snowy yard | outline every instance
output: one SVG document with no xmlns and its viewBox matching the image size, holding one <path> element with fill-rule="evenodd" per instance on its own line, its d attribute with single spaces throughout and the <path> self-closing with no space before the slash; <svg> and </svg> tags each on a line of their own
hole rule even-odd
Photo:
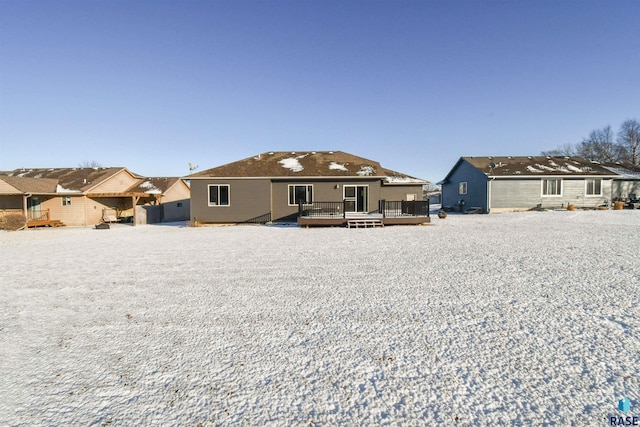
<svg viewBox="0 0 640 427">
<path fill-rule="evenodd" d="M 432 215 L 434 225 L 360 229 L 247 226 L 190 228 L 177 226 L 115 227 L 109 230 L 78 228 L 0 232 L 0 421 L 8 426 L 61 425 L 380 425 L 609 425 L 609 417 L 626 415 L 616 408 L 621 397 L 631 398 L 631 415 L 640 415 L 640 211 L 557 211 L 465 216 L 451 215 L 443 221 Z"/>
</svg>

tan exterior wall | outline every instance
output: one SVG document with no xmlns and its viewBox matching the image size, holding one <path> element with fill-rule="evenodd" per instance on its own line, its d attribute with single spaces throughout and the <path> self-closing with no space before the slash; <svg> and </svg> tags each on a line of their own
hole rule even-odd
<svg viewBox="0 0 640 427">
<path fill-rule="evenodd" d="M 87 225 L 85 220 L 84 205 L 85 196 L 80 195 L 78 196 L 70 196 L 71 205 L 63 205 L 63 197 L 57 196 L 46 198 L 41 196 L 41 201 L 40 208 L 43 210 L 49 209 L 49 219 L 62 221 L 66 226 L 82 226 Z"/>
<path fill-rule="evenodd" d="M 140 180 L 134 177 L 126 170 L 122 170 L 111 177 L 104 182 L 95 187 L 90 190 L 91 193 L 103 193 L 124 192 Z"/>
<path fill-rule="evenodd" d="M 181 180 L 177 182 L 162 195 L 161 202 L 163 204 L 168 202 L 177 201 L 188 200 L 190 197 L 190 188 Z"/>
<path fill-rule="evenodd" d="M 198 179 L 191 181 L 191 220 L 208 223 L 231 223 L 244 222 L 271 212 L 270 195 L 271 184 L 269 179 Z M 209 187 L 213 184 L 229 184 L 229 206 L 209 206 Z"/>
<path fill-rule="evenodd" d="M 22 192 L 16 189 L 16 188 L 1 180 L 0 181 L 0 193 L 3 194 L 22 194 Z"/>
</svg>

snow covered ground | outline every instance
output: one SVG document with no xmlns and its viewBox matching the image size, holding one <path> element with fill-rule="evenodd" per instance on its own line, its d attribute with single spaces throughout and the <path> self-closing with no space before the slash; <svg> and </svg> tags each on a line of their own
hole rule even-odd
<svg viewBox="0 0 640 427">
<path fill-rule="evenodd" d="M 50 229 L 0 233 L 0 423 L 12 426 L 57 425 L 453 425 L 609 425 L 611 416 L 625 416 L 617 408 L 617 400 L 627 396 L 632 401 L 630 415 L 640 415 L 640 211 L 556 211 L 433 218 L 433 225 L 358 229 L 249 226 L 192 228 L 173 226 Z"/>
</svg>

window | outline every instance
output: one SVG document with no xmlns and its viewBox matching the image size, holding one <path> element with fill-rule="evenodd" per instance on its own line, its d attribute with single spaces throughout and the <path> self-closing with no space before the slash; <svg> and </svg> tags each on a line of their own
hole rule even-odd
<svg viewBox="0 0 640 427">
<path fill-rule="evenodd" d="M 589 196 L 601 196 L 602 194 L 602 180 L 600 179 L 587 179 L 586 182 L 586 195 Z"/>
<path fill-rule="evenodd" d="M 71 197 L 69 196 L 63 196 L 62 199 L 62 205 L 65 206 L 70 206 L 71 204 Z"/>
<path fill-rule="evenodd" d="M 230 186 L 225 184 L 225 185 L 208 185 L 209 193 L 209 206 L 230 206 L 230 200 L 229 196 L 230 192 Z"/>
<path fill-rule="evenodd" d="M 460 182 L 459 185 L 459 194 L 462 195 L 466 195 L 467 193 L 467 182 Z"/>
<path fill-rule="evenodd" d="M 309 204 L 313 203 L 313 185 L 289 185 L 288 187 L 289 191 L 288 200 L 289 205 L 297 205 L 301 202 L 304 204 Z"/>
<path fill-rule="evenodd" d="M 542 179 L 542 196 L 562 196 L 562 179 Z"/>
<path fill-rule="evenodd" d="M 183 207 L 183 203 L 181 202 L 177 202 L 177 206 L 178 208 L 182 208 Z"/>
</svg>

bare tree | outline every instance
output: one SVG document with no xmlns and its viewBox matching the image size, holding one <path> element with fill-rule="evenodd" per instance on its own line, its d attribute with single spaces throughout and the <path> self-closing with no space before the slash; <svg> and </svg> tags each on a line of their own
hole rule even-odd
<svg viewBox="0 0 640 427">
<path fill-rule="evenodd" d="M 617 136 L 617 141 L 620 148 L 623 152 L 624 159 L 635 165 L 640 164 L 640 122 L 634 119 L 629 119 L 622 123 Z"/>
<path fill-rule="evenodd" d="M 576 156 L 576 150 L 574 145 L 568 143 L 563 145 L 563 146 L 549 151 L 545 151 L 541 152 L 541 155 L 546 156 Z"/>
<path fill-rule="evenodd" d="M 613 142 L 614 136 L 611 126 L 608 125 L 603 128 L 594 130 L 579 144 L 576 150 L 578 156 L 594 161 L 605 162 L 612 162 L 621 161 L 623 153 L 619 146 Z"/>
<path fill-rule="evenodd" d="M 81 168 L 98 168 L 103 166 L 98 162 L 96 161 L 88 161 L 86 160 L 82 162 L 77 165 Z"/>
</svg>

